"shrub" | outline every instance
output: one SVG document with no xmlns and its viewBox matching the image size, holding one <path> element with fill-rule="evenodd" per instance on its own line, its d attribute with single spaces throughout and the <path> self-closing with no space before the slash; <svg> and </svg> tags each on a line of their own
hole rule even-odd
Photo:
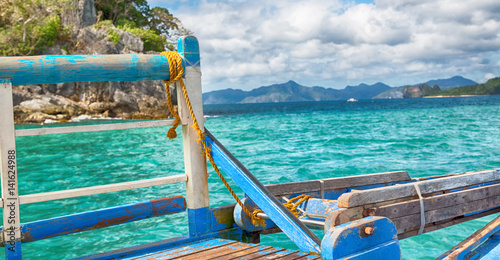
<svg viewBox="0 0 500 260">
<path fill-rule="evenodd" d="M 148 29 L 143 29 L 135 27 L 135 28 L 131 27 L 124 25 L 126 26 L 118 27 L 121 29 L 132 33 L 137 36 L 141 38 L 141 39 L 144 43 L 144 51 L 155 51 L 160 52 L 165 50 L 165 46 L 167 42 L 164 36 L 158 35 L 154 30 Z"/>
</svg>

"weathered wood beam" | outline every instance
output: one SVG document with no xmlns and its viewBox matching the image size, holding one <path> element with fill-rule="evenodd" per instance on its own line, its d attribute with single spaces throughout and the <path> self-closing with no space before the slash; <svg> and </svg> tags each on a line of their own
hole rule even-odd
<svg viewBox="0 0 500 260">
<path fill-rule="evenodd" d="M 22 255 L 21 248 L 20 213 L 18 181 L 17 162 L 18 155 L 16 149 L 14 123 L 13 103 L 12 94 L 12 83 L 8 80 L 2 80 L 0 77 L 0 158 L 1 188 L 3 203 L 3 231 L 1 234 L 2 239 L 6 242 L 5 251 L 6 259 L 21 259 Z"/>
<path fill-rule="evenodd" d="M 103 185 L 74 189 L 51 192 L 24 195 L 20 196 L 20 204 L 25 204 L 70 198 L 92 195 L 106 193 L 128 190 L 149 187 L 157 186 L 188 181 L 187 180 L 187 176 L 183 174 L 178 175 L 162 177 L 135 181 Z"/>
<path fill-rule="evenodd" d="M 407 171 L 396 171 L 394 172 L 389 172 L 373 174 L 369 174 L 336 178 L 331 178 L 316 180 L 296 182 L 276 184 L 266 185 L 269 191 L 275 195 L 286 195 L 322 191 L 322 186 L 321 182 L 323 182 L 323 190 L 332 190 L 357 187 L 362 186 L 395 182 L 410 181 L 411 179 Z"/>
<path fill-rule="evenodd" d="M 181 212 L 186 209 L 186 202 L 183 196 L 176 196 L 167 198 L 159 199 L 114 207 L 80 213 L 38 221 L 22 224 L 23 242 L 35 241 L 52 237 L 64 235 L 116 225 L 144 219 L 159 216 Z"/>
<path fill-rule="evenodd" d="M 430 232 L 451 226 L 472 220 L 483 217 L 500 212 L 500 207 L 482 212 L 476 214 L 464 216 L 459 216 L 454 218 L 441 221 L 434 223 L 427 224 L 424 229 L 424 233 Z M 417 227 L 411 231 L 407 231 L 398 235 L 398 239 L 403 239 L 418 235 L 419 227 Z"/>
<path fill-rule="evenodd" d="M 463 259 L 467 256 L 470 251 L 479 245 L 487 240 L 492 235 L 500 230 L 500 215 L 494 219 L 494 220 L 490 222 L 482 228 L 478 230 L 473 234 L 436 259 L 442 260 Z"/>
<path fill-rule="evenodd" d="M 411 229 L 420 225 L 420 200 L 413 197 L 409 197 L 396 200 L 386 201 L 349 208 L 344 208 L 328 216 L 326 223 L 326 227 L 335 226 L 363 218 L 369 216 L 383 216 L 395 221 L 396 226 L 399 228 L 402 223 L 396 223 L 398 218 L 402 218 L 412 216 L 411 221 L 415 222 Z M 447 210 L 448 214 L 454 210 L 456 211 L 464 205 L 473 204 L 471 208 L 484 207 L 471 212 L 482 210 L 487 210 L 493 207 L 491 204 L 481 204 L 481 200 L 490 198 L 490 202 L 494 202 L 500 195 L 500 184 L 496 184 L 489 186 L 485 186 L 449 193 L 423 198 L 424 206 L 424 210 L 430 214 L 436 215 L 442 210 Z M 450 218 L 462 215 L 460 211 L 454 215 L 445 218 Z M 427 222 L 432 222 L 426 217 Z"/>
<path fill-rule="evenodd" d="M 355 207 L 367 204 L 398 199 L 408 197 L 418 196 L 413 182 L 408 184 L 404 184 L 368 190 L 346 193 L 340 196 L 338 200 L 339 207 L 344 207 L 346 208 Z M 500 180 L 499 170 L 495 169 L 496 170 L 489 170 L 473 172 L 461 175 L 424 181 L 417 182 L 422 194 L 427 194 L 439 191 L 455 189 L 483 183 L 498 181 Z"/>
<path fill-rule="evenodd" d="M 124 123 L 110 124 L 89 125 L 85 125 L 66 127 L 35 128 L 31 129 L 19 129 L 15 131 L 16 137 L 23 136 L 32 136 L 41 135 L 60 134 L 71 133 L 88 132 L 101 131 L 116 130 L 131 129 L 152 127 L 169 126 L 174 124 L 174 120 L 155 120 L 153 121 L 144 121 Z"/>
<path fill-rule="evenodd" d="M 468 214 L 472 214 L 486 210 L 492 209 L 500 206 L 500 201 L 497 196 L 496 196 L 461 204 L 455 206 L 439 208 L 439 209 L 427 211 L 425 213 L 425 223 L 431 223 L 454 218 L 454 217 L 463 216 Z M 398 230 L 398 234 L 400 234 L 414 229 L 420 227 L 420 213 L 414 214 L 392 219 Z"/>
<path fill-rule="evenodd" d="M 68 82 L 111 81 L 167 80 L 170 78 L 168 60 L 164 55 L 148 55 L 124 54 L 122 55 L 60 55 L 54 56 L 50 55 L 38 56 L 10 57 L 0 57 L 0 79 L 12 79 L 12 85 L 43 84 L 54 84 Z"/>
<path fill-rule="evenodd" d="M 443 208 L 460 205 L 490 197 L 496 197 L 500 196 L 500 184 L 495 184 L 490 186 L 484 186 L 466 190 L 450 193 L 443 194 L 425 198 L 423 199 L 425 211 L 437 210 Z M 366 214 L 369 215 L 385 216 L 391 219 L 414 214 L 420 214 L 420 202 L 417 198 L 417 200 L 406 201 L 385 206 L 381 206 L 376 208 L 371 208 L 367 210 Z"/>
</svg>

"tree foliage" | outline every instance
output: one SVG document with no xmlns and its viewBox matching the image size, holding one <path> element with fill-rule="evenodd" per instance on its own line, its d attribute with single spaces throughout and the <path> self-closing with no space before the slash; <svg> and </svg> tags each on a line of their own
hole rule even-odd
<svg viewBox="0 0 500 260">
<path fill-rule="evenodd" d="M 145 26 L 148 22 L 148 13 L 150 10 L 147 0 L 95 0 L 95 6 L 98 12 L 99 11 L 103 13 L 101 19 L 106 20 L 111 20 L 113 24 L 118 25 L 118 22 L 123 19 L 135 23 L 136 26 Z"/>
<path fill-rule="evenodd" d="M 66 43 L 70 40 L 72 32 L 70 28 L 65 28 L 61 22 L 61 14 L 70 8 L 76 8 L 73 0 L 0 0 L 0 55 L 5 56 L 31 55 L 39 54 L 45 49 L 56 44 Z M 162 51 L 166 48 L 173 50 L 175 46 L 167 40 L 170 35 L 189 34 L 189 31 L 183 28 L 178 18 L 174 17 L 167 9 L 159 7 L 150 8 L 146 0 L 95 0 L 95 5 L 100 21 L 110 21 L 109 28 L 113 27 L 134 33 L 144 41 L 144 51 Z M 108 38 L 115 43 L 119 41 L 119 35 L 110 29 L 111 34 Z"/>
<path fill-rule="evenodd" d="M 144 42 L 144 51 L 162 51 L 166 49 L 172 50 L 176 47 L 166 39 L 174 33 L 189 34 L 190 32 L 182 26 L 180 20 L 172 15 L 167 9 L 159 7 L 150 8 L 146 0 L 95 0 L 96 9 L 103 20 L 109 20 L 118 28 L 133 33 L 141 38 Z"/>
<path fill-rule="evenodd" d="M 500 95 L 500 77 L 499 77 L 488 80 L 486 83 L 460 87 L 440 92 L 435 95 L 451 96 L 466 95 Z"/>
<path fill-rule="evenodd" d="M 61 24 L 60 14 L 64 8 L 71 8 L 69 4 L 69 0 L 2 0 L 0 7 L 0 55 L 5 56 L 27 55 L 34 54 L 44 49 L 48 46 L 53 45 L 58 41 L 66 40 L 69 36 L 70 32 L 68 28 L 64 28 Z"/>
<path fill-rule="evenodd" d="M 175 29 L 179 29 L 180 20 L 169 13 L 167 9 L 159 7 L 154 7 L 149 13 L 149 21 L 150 29 L 154 30 L 156 33 L 160 34 L 169 35 L 170 30 Z"/>
</svg>

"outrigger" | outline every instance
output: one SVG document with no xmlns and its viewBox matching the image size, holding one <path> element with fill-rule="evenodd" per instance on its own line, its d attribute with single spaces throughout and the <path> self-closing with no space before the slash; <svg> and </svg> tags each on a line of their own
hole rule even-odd
<svg viewBox="0 0 500 260">
<path fill-rule="evenodd" d="M 9 57 L 0 57 L 0 142 L 3 219 L 1 242 L 7 259 L 22 259 L 22 243 L 105 227 L 153 217 L 187 211 L 189 223 L 189 235 L 119 250 L 83 257 L 78 259 L 330 259 L 401 259 L 399 240 L 496 213 L 500 212 L 500 171 L 496 169 L 412 179 L 406 171 L 402 171 L 266 185 L 259 182 L 204 126 L 203 114 L 199 46 L 196 37 L 186 36 L 178 40 L 178 54 L 160 55 L 86 55 Z M 16 136 L 63 134 L 88 131 L 99 131 L 177 125 L 182 125 L 185 174 L 130 182 L 18 196 Z M 85 126 L 24 129 L 14 130 L 12 86 L 17 85 L 93 81 L 136 81 L 140 80 L 164 80 L 169 84 L 177 84 L 179 119 Z M 186 196 L 177 196 L 96 210 L 27 223 L 20 223 L 19 205 L 169 184 L 183 181 L 186 185 Z M 499 233 L 500 217 L 496 218 L 437 259 L 500 259 Z M 244 191 L 245 197 L 236 204 L 210 208 L 209 203 L 207 173 L 207 157 Z M 260 235 L 283 232 L 296 244 L 300 251 L 258 245 Z M 325 230 L 321 241 L 310 229 Z M 185 82 L 172 82 L 183 77 Z"/>
</svg>

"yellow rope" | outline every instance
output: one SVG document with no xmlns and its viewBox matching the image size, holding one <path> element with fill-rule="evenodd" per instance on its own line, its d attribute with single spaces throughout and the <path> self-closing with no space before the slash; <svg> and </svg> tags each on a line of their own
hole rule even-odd
<svg viewBox="0 0 500 260">
<path fill-rule="evenodd" d="M 300 215 L 297 210 L 298 206 L 302 203 L 312 197 L 309 195 L 305 195 L 303 194 L 291 199 L 287 202 L 283 203 L 284 206 L 293 213 L 296 217 L 300 217 Z M 258 213 L 263 213 L 263 211 L 259 209 L 257 209 L 252 212 L 252 216 L 258 217 L 257 216 Z M 296 203 L 292 203 L 295 201 L 297 201 Z"/>
<path fill-rule="evenodd" d="M 221 173 L 212 157 L 210 148 L 205 144 L 205 134 L 200 128 L 196 118 L 184 83 L 182 77 L 184 70 L 182 66 L 182 60 L 179 53 L 170 51 L 160 53 L 167 57 L 169 64 L 170 76 L 170 80 L 163 80 L 166 86 L 168 107 L 170 111 L 175 118 L 173 127 L 168 131 L 167 136 L 171 139 L 175 138 L 177 135 L 175 131 L 176 127 L 179 125 L 180 121 L 179 115 L 174 111 L 171 100 L 169 85 L 178 81 L 180 85 L 190 114 L 194 124 L 192 125 L 198 136 L 197 142 L 200 144 L 203 151 L 217 174 L 227 189 L 242 209 L 251 219 L 254 225 L 264 225 L 264 219 L 257 217 L 257 213 L 262 212 L 261 210 L 256 210 L 252 213 L 246 208 L 238 197 L 231 188 Z M 289 202 L 283 204 L 291 210 L 294 215 L 298 216 L 296 208 L 304 201 L 311 197 L 307 195 L 302 195 L 287 201 Z M 296 200 L 300 201 L 294 204 L 290 203 Z"/>
</svg>

